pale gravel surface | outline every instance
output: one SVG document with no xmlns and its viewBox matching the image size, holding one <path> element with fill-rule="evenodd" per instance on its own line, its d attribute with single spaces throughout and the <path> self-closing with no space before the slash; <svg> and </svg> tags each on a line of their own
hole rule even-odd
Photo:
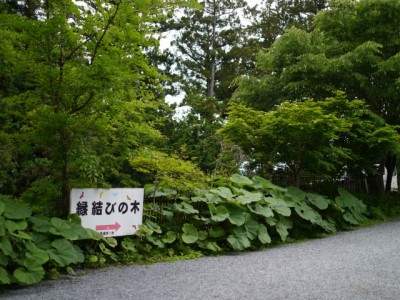
<svg viewBox="0 0 400 300">
<path fill-rule="evenodd" d="M 35 286 L 9 291 L 0 295 L 1 299 L 115 299 L 286 299 L 346 299 L 353 300 L 400 299 L 400 221 L 394 221 L 363 229 L 337 234 L 328 238 L 287 245 L 267 250 L 236 255 L 227 255 L 216 257 L 208 257 L 195 260 L 156 264 L 148 266 L 137 265 L 96 271 L 76 278 L 66 278 L 56 281 L 47 281 Z"/>
</svg>

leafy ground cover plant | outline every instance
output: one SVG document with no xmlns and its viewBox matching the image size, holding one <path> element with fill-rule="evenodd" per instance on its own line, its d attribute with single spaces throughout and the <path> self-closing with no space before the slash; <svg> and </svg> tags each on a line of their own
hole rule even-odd
<svg viewBox="0 0 400 300">
<path fill-rule="evenodd" d="M 144 211 L 144 221 L 135 235 L 115 239 L 105 238 L 95 231 L 82 228 L 79 217 L 72 215 L 66 220 L 32 215 L 32 211 L 27 205 L 7 199 L 0 199 L 0 259 L 0 284 L 34 284 L 45 278 L 46 274 L 55 273 L 60 270 L 74 271 L 71 267 L 75 265 L 93 267 L 103 266 L 110 261 L 116 263 L 148 262 L 161 257 L 169 257 L 174 260 L 180 257 L 189 258 L 198 257 L 206 253 L 217 253 L 261 248 L 268 244 L 284 242 L 290 237 L 306 236 L 311 232 L 332 233 L 343 227 L 357 225 L 364 221 L 367 208 L 361 201 L 343 189 L 339 189 L 339 195 L 334 199 L 312 193 L 308 193 L 294 187 L 284 188 L 275 185 L 263 178 L 255 176 L 251 179 L 240 175 L 234 175 L 229 178 L 221 178 L 215 181 L 213 188 L 199 190 L 191 197 L 179 197 L 176 192 L 169 190 L 148 190 L 151 196 Z M 159 196 L 165 200 L 159 201 Z"/>
<path fill-rule="evenodd" d="M 137 234 L 139 238 L 137 242 L 159 250 L 167 249 L 169 253 L 174 253 L 174 249 L 183 249 L 187 247 L 204 251 L 218 252 L 225 251 L 240 251 L 250 248 L 255 249 L 279 240 L 286 241 L 292 228 L 306 228 L 310 231 L 332 233 L 344 224 L 355 225 L 363 222 L 367 207 L 358 199 L 343 189 L 339 189 L 339 196 L 333 200 L 317 194 L 304 192 L 296 187 L 283 188 L 275 185 L 263 178 L 255 176 L 251 179 L 240 175 L 234 175 L 228 179 L 220 179 L 215 182 L 215 187 L 207 190 L 198 190 L 195 196 L 189 198 L 182 197 L 172 203 L 166 202 L 162 204 L 155 202 L 148 206 L 149 214 Z"/>
<path fill-rule="evenodd" d="M 42 216 L 33 216 L 31 208 L 28 205 L 5 198 L 0 198 L 0 284 L 33 284 L 39 282 L 45 277 L 46 273 L 57 273 L 61 268 L 73 273 L 71 265 L 84 263 L 85 259 L 84 251 L 78 245 L 79 241 L 86 240 L 97 241 L 100 249 L 109 250 L 106 246 L 115 246 L 116 241 L 112 239 L 106 239 L 98 233 L 89 229 L 86 229 L 81 226 L 80 220 L 77 216 L 72 215 L 66 220 L 54 217 L 53 218 Z"/>
</svg>

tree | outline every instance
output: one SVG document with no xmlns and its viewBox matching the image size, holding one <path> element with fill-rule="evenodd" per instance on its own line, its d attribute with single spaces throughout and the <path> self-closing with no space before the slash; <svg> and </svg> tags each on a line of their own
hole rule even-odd
<svg viewBox="0 0 400 300">
<path fill-rule="evenodd" d="M 188 161 L 184 161 L 175 155 L 167 155 L 167 154 L 149 149 L 143 149 L 140 153 L 136 153 L 136 155 L 129 160 L 129 163 L 134 166 L 135 170 L 142 174 L 148 174 L 152 179 L 148 181 L 155 183 L 155 192 L 159 189 L 172 189 L 180 195 L 190 195 L 194 190 L 206 187 L 206 176 L 195 165 Z"/>
<path fill-rule="evenodd" d="M 330 9 L 319 13 L 315 18 L 313 31 L 309 32 L 295 28 L 289 29 L 263 54 L 258 57 L 259 78 L 241 78 L 235 98 L 259 108 L 266 110 L 285 100 L 302 100 L 307 98 L 322 99 L 333 95 L 338 90 L 343 90 L 352 98 L 364 99 L 373 112 L 383 117 L 386 122 L 391 125 L 400 125 L 400 114 L 396 90 L 398 89 L 399 75 L 399 58 L 398 54 L 400 46 L 397 36 L 399 26 L 400 6 L 400 1 L 386 1 L 366 0 L 358 1 L 347 0 L 330 2 Z M 397 158 L 394 154 L 388 152 L 384 161 L 389 174 L 393 173 Z M 390 189 L 390 175 L 387 179 L 386 188 Z"/>
<path fill-rule="evenodd" d="M 285 30 L 293 26 L 309 31 L 311 30 L 314 16 L 320 11 L 326 9 L 328 5 L 326 0 L 267 0 L 262 2 L 254 9 L 250 10 L 251 22 L 249 29 L 253 38 L 254 45 L 259 49 L 267 49 L 272 45 L 276 38 L 283 34 Z"/>
<path fill-rule="evenodd" d="M 232 0 L 214 1 L 199 1 L 203 9 L 193 8 L 185 9 L 182 15 L 173 25 L 177 32 L 177 36 L 173 43 L 176 48 L 177 66 L 177 72 L 182 78 L 183 89 L 187 95 L 193 94 L 209 97 L 217 97 L 221 88 L 221 83 L 225 81 L 229 82 L 232 77 L 235 73 L 230 74 L 229 78 L 220 77 L 218 73 L 222 70 L 221 65 L 225 59 L 232 61 L 239 61 L 241 57 L 232 54 L 243 46 L 245 37 L 244 30 L 238 11 L 243 9 L 246 5 L 245 1 L 241 0 Z"/>
<path fill-rule="evenodd" d="M 256 111 L 240 104 L 233 104 L 228 119 L 226 126 L 219 131 L 222 136 L 243 148 L 249 154 L 253 168 L 259 173 L 265 173 L 280 165 L 285 166 L 290 172 L 293 184 L 299 186 L 300 175 L 305 173 L 329 177 L 334 177 L 345 165 L 351 169 L 358 168 L 358 170 L 371 167 L 374 159 L 384 157 L 386 151 L 398 149 L 400 140 L 395 128 L 384 123 L 382 119 L 370 112 L 363 101 L 357 100 L 348 101 L 343 93 L 339 93 L 335 96 L 319 101 L 308 99 L 302 102 L 284 102 L 269 112 Z M 363 153 L 368 149 L 368 154 Z"/>
<path fill-rule="evenodd" d="M 211 175 L 216 170 L 217 160 L 221 150 L 221 141 L 215 136 L 215 132 L 222 124 L 227 107 L 227 102 L 233 91 L 231 81 L 240 74 L 244 74 L 249 67 L 255 54 L 254 50 L 247 46 L 247 34 L 241 20 L 239 11 L 244 11 L 246 7 L 246 2 L 242 0 L 225 0 L 223 1 L 199 1 L 201 8 L 190 8 L 183 11 L 170 26 L 175 29 L 177 33 L 173 45 L 176 49 L 175 53 L 171 53 L 175 58 L 176 66 L 171 67 L 174 71 L 176 77 L 180 78 L 179 83 L 185 95 L 182 105 L 189 105 L 190 110 L 187 116 L 176 121 L 169 135 L 172 148 L 177 152 L 198 164 L 203 171 Z"/>
<path fill-rule="evenodd" d="M 3 41 L 0 50 L 0 104 L 1 131 L 8 141 L 14 140 L 22 143 L 13 159 L 8 159 L 7 173 L 18 173 L 20 193 L 37 182 L 45 180 L 50 181 L 56 196 L 60 195 L 59 208 L 63 214 L 68 213 L 70 184 L 87 185 L 107 185 L 118 177 L 118 171 L 124 171 L 123 161 L 128 159 L 130 150 L 144 145 L 156 145 L 164 140 L 152 124 L 158 119 L 156 112 L 159 105 L 154 100 L 154 89 L 159 84 L 160 76 L 150 64 L 145 51 L 158 43 L 154 37 L 157 30 L 157 23 L 168 16 L 168 12 L 174 9 L 175 5 L 162 1 L 144 1 L 136 2 L 121 0 L 77 2 L 66 0 L 34 2 L 38 5 L 29 15 L 12 8 L 2 10 L 0 29 Z M 28 1 L 18 1 L 18 5 L 28 8 Z M 28 180 L 24 182 L 23 170 L 29 170 Z M 20 161 L 17 167 L 13 161 Z"/>
</svg>

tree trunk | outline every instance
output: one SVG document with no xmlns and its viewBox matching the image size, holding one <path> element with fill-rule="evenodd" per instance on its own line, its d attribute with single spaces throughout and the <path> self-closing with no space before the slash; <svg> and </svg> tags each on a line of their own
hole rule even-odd
<svg viewBox="0 0 400 300">
<path fill-rule="evenodd" d="M 213 3 L 213 20 L 212 27 L 211 48 L 211 58 L 210 73 L 210 77 L 207 88 L 207 96 L 210 97 L 214 97 L 215 95 L 215 82 L 216 62 L 216 52 L 215 48 L 216 38 L 216 28 L 217 14 L 216 1 L 214 0 Z"/>
</svg>

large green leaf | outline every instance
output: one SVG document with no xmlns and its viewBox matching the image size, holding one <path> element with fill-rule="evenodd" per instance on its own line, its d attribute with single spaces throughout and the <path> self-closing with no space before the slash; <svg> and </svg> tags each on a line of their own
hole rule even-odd
<svg viewBox="0 0 400 300">
<path fill-rule="evenodd" d="M 10 276 L 8 274 L 7 270 L 5 268 L 1 267 L 0 268 L 0 284 L 10 284 L 11 282 Z"/>
<path fill-rule="evenodd" d="M 152 235 L 154 231 L 148 227 L 148 226 L 144 224 L 140 224 L 138 229 L 135 233 L 135 235 L 140 236 L 138 237 Z"/>
<path fill-rule="evenodd" d="M 254 204 L 256 205 L 248 204 L 247 206 L 251 212 L 263 216 L 267 218 L 275 216 L 271 208 L 265 205 L 262 205 L 258 203 Z"/>
<path fill-rule="evenodd" d="M 22 239 L 30 240 L 31 238 L 31 236 L 27 233 L 24 231 L 19 231 L 16 233 L 11 233 L 12 236 Z"/>
<path fill-rule="evenodd" d="M 50 221 L 50 218 L 43 216 L 33 216 L 28 219 L 33 223 L 33 229 L 38 232 L 46 233 L 49 232 L 50 228 L 54 227 L 53 226 Z"/>
<path fill-rule="evenodd" d="M 262 244 L 267 244 L 271 243 L 271 238 L 268 233 L 268 231 L 265 225 L 261 224 L 259 226 L 258 238 Z"/>
<path fill-rule="evenodd" d="M 55 235 L 59 235 L 64 237 L 69 240 L 77 240 L 82 238 L 83 237 L 87 237 L 87 231 L 79 225 L 77 224 L 71 223 L 70 221 L 54 217 L 50 219 L 50 221 L 53 226 L 54 227 L 49 229 L 49 232 Z"/>
<path fill-rule="evenodd" d="M 40 282 L 43 278 L 45 274 L 45 270 L 41 267 L 38 267 L 34 268 L 29 268 L 31 269 L 24 268 L 20 268 L 16 269 L 13 273 L 13 275 L 18 282 L 24 284 L 34 284 Z"/>
<path fill-rule="evenodd" d="M 210 210 L 211 216 L 211 220 L 212 220 L 216 222 L 221 222 L 228 218 L 229 217 L 229 213 L 226 207 L 222 205 L 220 205 L 216 207 L 214 204 L 210 203 L 208 206 Z"/>
<path fill-rule="evenodd" d="M 25 204 L 12 201 L 8 201 L 6 202 L 5 203 L 4 212 L 4 216 L 9 219 L 20 220 L 28 218 L 31 216 L 32 212 L 31 208 L 27 205 Z"/>
<path fill-rule="evenodd" d="M 259 201 L 262 199 L 263 199 L 263 194 L 262 194 L 258 192 L 249 192 L 245 190 L 240 190 L 241 195 L 237 196 L 236 200 L 242 203 L 242 204 L 246 204 Z"/>
<path fill-rule="evenodd" d="M 250 247 L 250 242 L 247 236 L 246 229 L 242 227 L 241 227 L 234 229 L 234 233 L 228 236 L 227 240 L 234 250 L 236 250 L 240 251 Z"/>
<path fill-rule="evenodd" d="M 299 205 L 296 205 L 295 210 L 298 215 L 302 218 L 313 223 L 313 224 L 317 222 L 320 217 L 319 213 L 318 213 L 309 206 L 304 203 L 303 203 Z"/>
<path fill-rule="evenodd" d="M 148 226 L 148 228 L 154 232 L 161 234 L 162 232 L 161 228 L 158 224 L 147 219 L 144 223 Z"/>
<path fill-rule="evenodd" d="M 24 261 L 24 263 L 25 267 L 29 268 L 38 266 L 42 265 L 48 261 L 49 260 L 49 256 L 47 251 L 39 248 L 31 241 L 27 241 L 25 244 L 27 249 L 30 251 L 26 253 L 26 258 Z M 25 260 L 26 260 L 27 264 L 25 264 Z"/>
<path fill-rule="evenodd" d="M 190 201 L 193 202 L 207 202 L 207 198 L 204 196 L 194 196 L 190 198 Z"/>
<path fill-rule="evenodd" d="M 238 186 L 241 187 L 248 185 L 249 186 L 253 185 L 253 181 L 246 177 L 238 174 L 235 174 L 230 177 L 230 179 L 231 181 Z"/>
<path fill-rule="evenodd" d="M 38 252 L 27 252 L 23 261 L 24 266 L 28 269 L 30 269 L 40 267 L 44 264 L 49 260 L 49 256 L 46 251 L 41 252 L 37 251 Z"/>
<path fill-rule="evenodd" d="M 15 221 L 15 222 L 11 220 L 6 220 L 5 224 L 5 228 L 9 231 L 7 232 L 13 233 L 14 231 L 21 230 L 25 230 L 27 227 L 27 222 L 23 220 L 21 221 Z"/>
<path fill-rule="evenodd" d="M 305 194 L 303 191 L 296 187 L 288 187 L 286 192 L 284 196 L 284 198 L 290 200 L 288 201 L 293 201 L 296 203 L 300 203 L 305 201 Z"/>
<path fill-rule="evenodd" d="M 208 203 L 219 203 L 223 201 L 223 198 L 221 197 L 217 194 L 215 189 L 213 189 L 209 192 L 206 192 L 204 195 Z"/>
<path fill-rule="evenodd" d="M 357 225 L 365 219 L 364 214 L 366 213 L 367 209 L 366 205 L 343 188 L 338 188 L 339 196 L 335 198 L 336 204 L 343 209 L 345 209 L 346 213 L 343 216 L 346 221 L 352 224 Z"/>
<path fill-rule="evenodd" d="M 10 241 L 7 237 L 1 237 L 0 240 L 0 249 L 3 253 L 4 255 L 8 256 L 15 257 L 16 254 L 14 253 L 11 242 Z"/>
<path fill-rule="evenodd" d="M 68 222 L 69 220 L 70 224 L 72 224 L 76 225 L 81 226 L 82 221 L 80 216 L 75 213 L 68 215 Z"/>
<path fill-rule="evenodd" d="M 64 267 L 70 265 L 68 264 L 83 262 L 84 260 L 84 256 L 81 250 L 76 249 L 70 242 L 64 239 L 55 239 L 51 244 L 53 248 L 48 250 L 48 253 L 51 259 L 55 261 L 59 266 Z"/>
<path fill-rule="evenodd" d="M 244 224 L 245 222 L 247 213 L 246 212 L 243 208 L 236 205 L 227 205 L 227 209 L 229 213 L 229 217 L 228 218 L 231 223 L 235 225 L 240 226 Z"/>
<path fill-rule="evenodd" d="M 207 231 L 203 230 L 199 230 L 198 233 L 198 240 L 203 241 L 204 241 L 208 238 L 208 234 Z"/>
<path fill-rule="evenodd" d="M 247 217 L 244 225 L 245 225 L 247 237 L 251 240 L 255 239 L 258 235 L 259 229 L 259 223 L 249 214 Z"/>
<path fill-rule="evenodd" d="M 174 203 L 174 208 L 178 211 L 187 214 L 197 214 L 199 211 L 192 206 L 192 205 L 188 203 L 183 201 L 184 202 L 178 203 Z"/>
<path fill-rule="evenodd" d="M 47 250 L 51 248 L 51 240 L 49 239 L 49 235 L 48 235 L 41 233 L 35 232 L 31 232 L 30 235 L 34 244 L 41 249 Z"/>
<path fill-rule="evenodd" d="M 236 196 L 234 196 L 229 188 L 225 187 L 217 187 L 219 188 L 212 190 L 218 195 L 224 199 L 229 200 L 235 199 L 233 198 Z"/>
<path fill-rule="evenodd" d="M 105 238 L 102 234 L 92 229 L 86 228 L 86 233 L 87 239 L 99 241 L 101 240 L 105 240 L 108 241 L 109 239 L 110 238 Z"/>
<path fill-rule="evenodd" d="M 271 226 L 271 227 L 276 225 L 277 221 L 277 219 L 273 217 L 269 217 L 271 218 L 265 218 L 266 223 L 270 226 Z"/>
<path fill-rule="evenodd" d="M 349 212 L 345 212 L 343 215 L 344 220 L 345 220 L 349 223 L 353 225 L 357 225 L 361 223 L 355 218 L 353 214 Z"/>
<path fill-rule="evenodd" d="M 329 221 L 323 220 L 322 218 L 315 223 L 326 231 L 326 232 L 331 233 L 335 233 L 336 231 L 335 223 L 331 221 Z"/>
<path fill-rule="evenodd" d="M 153 197 L 157 198 L 158 197 L 166 197 L 176 195 L 177 192 L 175 190 L 169 189 L 164 189 L 154 185 L 146 185 L 145 188 L 145 195 L 149 197 Z"/>
<path fill-rule="evenodd" d="M 118 241 L 114 238 L 109 237 L 105 237 L 105 239 L 103 236 L 103 239 L 105 243 L 107 243 L 108 246 L 112 247 L 116 247 L 118 245 Z"/>
<path fill-rule="evenodd" d="M 182 235 L 182 239 L 184 243 L 190 244 L 195 243 L 198 239 L 198 232 L 195 226 L 191 224 L 185 223 L 182 228 L 183 233 Z"/>
<path fill-rule="evenodd" d="M 123 249 L 129 251 L 133 252 L 137 252 L 135 245 L 132 241 L 132 240 L 128 238 L 124 238 L 126 239 L 122 240 L 121 245 Z"/>
<path fill-rule="evenodd" d="M 283 188 L 278 186 L 274 184 L 270 181 L 264 178 L 258 176 L 254 176 L 252 179 L 254 188 L 261 189 L 265 190 L 269 192 L 278 191 L 282 192 L 286 191 L 286 188 Z"/>
<path fill-rule="evenodd" d="M 169 244 L 167 243 L 173 243 L 175 241 L 177 236 L 175 232 L 173 231 L 168 231 L 163 237 L 162 239 L 163 243 Z"/>
<path fill-rule="evenodd" d="M 102 253 L 108 256 L 115 261 L 117 261 L 117 255 L 108 248 L 106 246 L 102 241 L 100 244 L 99 242 L 99 247 Z M 74 248 L 78 251 L 80 251 L 80 249 L 76 246 L 74 244 Z"/>
<path fill-rule="evenodd" d="M 219 245 L 215 242 L 206 242 L 205 247 L 205 248 L 210 250 L 214 252 L 218 252 L 223 250 L 218 246 Z"/>
<path fill-rule="evenodd" d="M 288 217 L 291 215 L 291 210 L 289 206 L 282 200 L 283 201 L 280 201 L 275 204 L 271 204 L 270 206 L 274 211 L 283 216 Z"/>
<path fill-rule="evenodd" d="M 277 222 L 276 227 L 276 229 L 281 238 L 282 241 L 285 241 L 289 233 L 288 230 L 289 229 L 292 227 L 292 223 L 290 219 L 282 218 Z"/>
<path fill-rule="evenodd" d="M 281 191 L 283 190 L 275 190 L 275 189 L 270 191 L 270 197 L 266 197 L 265 199 L 267 202 L 274 201 L 280 201 L 284 200 L 284 194 L 286 191 L 287 190 Z"/>
<path fill-rule="evenodd" d="M 0 266 L 7 266 L 9 262 L 9 260 L 8 256 L 4 255 L 0 255 Z"/>
<path fill-rule="evenodd" d="M 220 238 L 224 236 L 225 236 L 225 231 L 222 227 L 218 226 L 214 226 L 214 227 L 208 229 L 209 236 L 213 238 Z"/>
<path fill-rule="evenodd" d="M 164 248 L 165 246 L 161 239 L 157 237 L 153 236 L 146 236 L 146 239 L 154 245 L 158 247 L 159 248 Z"/>
<path fill-rule="evenodd" d="M 307 194 L 307 199 L 310 203 L 318 208 L 318 209 L 323 210 L 327 209 L 329 205 L 329 200 L 325 197 L 321 195 L 310 193 Z"/>
<path fill-rule="evenodd" d="M 338 188 L 339 195 L 335 200 L 337 204 L 338 205 L 343 208 L 348 208 L 352 207 L 358 211 L 358 212 L 363 213 L 365 212 L 367 208 L 364 203 L 350 193 L 346 190 L 342 188 Z"/>
</svg>

